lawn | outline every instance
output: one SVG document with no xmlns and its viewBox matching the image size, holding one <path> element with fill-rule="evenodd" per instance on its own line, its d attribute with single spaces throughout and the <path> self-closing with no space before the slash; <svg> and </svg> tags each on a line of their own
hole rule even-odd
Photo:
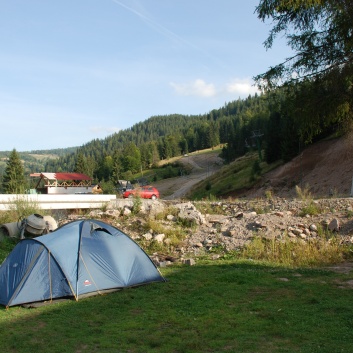
<svg viewBox="0 0 353 353">
<path fill-rule="evenodd" d="M 352 299 L 353 289 L 348 285 L 353 278 L 353 274 L 339 274 L 323 269 L 292 269 L 265 265 L 260 263 L 231 260 L 199 261 L 195 266 L 177 265 L 161 269 L 168 282 L 137 287 L 101 296 L 87 298 L 77 302 L 70 300 L 34 309 L 28 309 L 20 307 L 0 308 L 1 352 L 71 352 L 118 352 L 135 353 L 158 352 L 170 353 L 223 352 L 318 352 L 323 353 L 352 352 L 353 332 L 353 310 Z"/>
</svg>

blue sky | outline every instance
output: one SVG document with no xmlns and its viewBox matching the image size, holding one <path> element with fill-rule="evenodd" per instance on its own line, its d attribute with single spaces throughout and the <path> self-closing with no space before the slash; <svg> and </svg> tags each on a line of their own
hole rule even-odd
<svg viewBox="0 0 353 353">
<path fill-rule="evenodd" d="M 260 22 L 253 13 L 260 0 L 63 0 L 59 1 L 37 0 L 0 1 L 0 106 L 1 128 L 0 150 L 26 151 L 79 146 L 97 138 L 103 138 L 155 115 L 165 115 L 177 113 L 190 115 L 206 113 L 213 109 L 218 109 L 226 103 L 255 93 L 252 77 L 265 71 L 288 56 L 289 51 L 282 41 L 277 42 L 271 50 L 266 51 L 263 45 L 271 25 Z"/>
</svg>

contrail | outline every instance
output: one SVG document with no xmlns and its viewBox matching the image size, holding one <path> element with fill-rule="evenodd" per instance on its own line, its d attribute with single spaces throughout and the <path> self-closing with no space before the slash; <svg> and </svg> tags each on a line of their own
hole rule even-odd
<svg viewBox="0 0 353 353">
<path fill-rule="evenodd" d="M 197 50 L 202 51 L 204 51 L 192 43 L 184 39 L 160 24 L 154 21 L 133 8 L 130 7 L 124 4 L 117 0 L 111 0 L 115 3 L 119 5 L 140 18 L 149 25 L 154 28 L 158 32 L 163 35 L 171 39 L 173 39 L 183 43 Z"/>
<path fill-rule="evenodd" d="M 155 29 L 159 33 L 168 38 L 183 43 L 188 46 L 203 54 L 204 56 L 209 58 L 216 63 L 221 67 L 227 71 L 232 72 L 232 70 L 219 59 L 213 56 L 212 55 L 196 45 L 184 39 L 175 33 L 171 31 L 162 25 L 154 21 L 140 12 L 135 9 L 128 6 L 124 4 L 118 0 L 111 0 L 115 3 L 137 16 L 151 27 Z"/>
</svg>

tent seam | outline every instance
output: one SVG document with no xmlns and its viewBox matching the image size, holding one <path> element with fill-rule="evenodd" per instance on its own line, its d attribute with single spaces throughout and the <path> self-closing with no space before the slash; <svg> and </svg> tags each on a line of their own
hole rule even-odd
<svg viewBox="0 0 353 353">
<path fill-rule="evenodd" d="M 43 251 L 43 247 L 44 247 L 42 243 L 42 248 L 37 251 L 36 255 L 31 261 L 26 271 L 22 277 L 21 281 L 18 284 L 15 291 L 14 290 L 13 294 L 9 300 L 8 303 L 9 304 L 11 303 L 13 299 L 18 293 L 19 289 L 25 280 L 27 278 L 29 273 L 32 269 L 34 265 L 34 264 L 40 255 Z"/>
<path fill-rule="evenodd" d="M 52 257 L 57 264 L 60 269 L 64 275 L 66 280 L 75 299 L 77 300 L 77 298 L 70 282 L 68 279 L 68 277 L 64 270 L 60 264 L 57 260 L 53 253 L 51 253 L 50 249 L 44 244 L 41 242 L 35 239 L 31 239 L 34 240 L 43 246 L 48 252 Z"/>
<path fill-rule="evenodd" d="M 85 263 L 85 262 L 81 253 L 80 252 L 80 257 L 85 268 L 87 272 L 90 277 L 90 278 L 93 282 L 95 287 L 96 287 L 96 290 L 98 294 L 102 295 L 102 294 L 98 288 L 98 287 L 93 278 L 86 264 Z"/>
</svg>

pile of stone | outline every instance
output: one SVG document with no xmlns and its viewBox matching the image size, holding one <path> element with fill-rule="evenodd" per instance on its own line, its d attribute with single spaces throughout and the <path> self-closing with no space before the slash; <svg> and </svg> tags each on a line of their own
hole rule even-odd
<svg viewBox="0 0 353 353">
<path fill-rule="evenodd" d="M 181 219 L 193 224 L 188 236 L 178 247 L 174 249 L 174 253 L 166 255 L 156 254 L 152 256 L 154 262 L 160 266 L 164 266 L 177 260 L 184 261 L 189 264 L 193 265 L 190 256 L 213 252 L 215 248 L 224 250 L 224 252 L 237 250 L 243 247 L 255 237 L 259 236 L 269 239 L 278 239 L 278 242 L 288 237 L 292 241 L 309 241 L 320 236 L 320 232 L 327 229 L 343 243 L 353 243 L 353 198 L 347 199 L 332 199 L 311 201 L 319 211 L 316 215 L 302 214 L 307 206 L 309 201 L 279 199 L 271 200 L 260 199 L 256 200 L 210 202 L 168 202 L 143 200 L 139 212 L 135 215 L 133 201 L 112 205 L 105 211 L 92 211 L 89 217 L 105 219 L 128 234 L 136 241 L 152 242 L 153 241 L 167 245 L 169 240 L 164 233 L 157 234 L 152 231 L 139 231 L 138 225 L 143 225 L 148 217 L 153 217 L 158 213 L 173 209 L 173 214 L 167 214 L 163 222 L 165 226 L 173 227 Z M 131 221 L 121 222 L 122 217 Z"/>
</svg>

